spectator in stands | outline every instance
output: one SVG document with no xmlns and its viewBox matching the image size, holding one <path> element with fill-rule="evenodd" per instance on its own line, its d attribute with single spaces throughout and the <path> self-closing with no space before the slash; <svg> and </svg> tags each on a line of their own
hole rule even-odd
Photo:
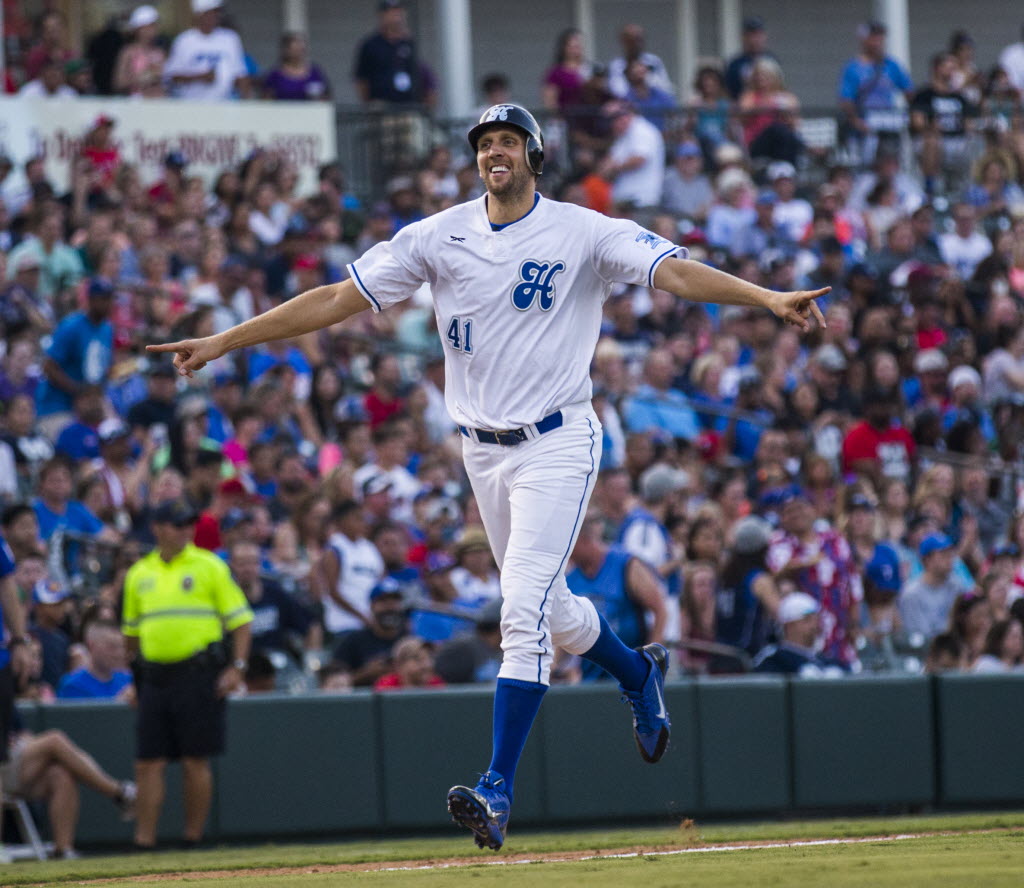
<svg viewBox="0 0 1024 888">
<path fill-rule="evenodd" d="M 583 85 L 590 75 L 591 68 L 586 59 L 582 33 L 578 29 L 570 28 L 560 33 L 557 39 L 554 63 L 545 73 L 541 89 L 543 104 L 549 111 L 571 112 L 583 105 Z"/>
<path fill-rule="evenodd" d="M 350 630 L 367 628 L 373 625 L 372 593 L 383 575 L 384 567 L 380 554 L 367 537 L 367 523 L 360 505 L 351 499 L 335 506 L 331 514 L 331 523 L 334 530 L 322 555 L 318 570 L 319 594 L 324 610 L 324 627 L 329 636 L 335 637 Z"/>
<path fill-rule="evenodd" d="M 473 608 L 480 608 L 490 600 L 501 596 L 498 572 L 494 564 L 486 533 L 481 525 L 470 525 L 465 527 L 454 548 L 454 555 L 457 565 L 451 570 L 450 578 L 459 602 Z"/>
<path fill-rule="evenodd" d="M 675 363 L 669 349 L 653 349 L 648 354 L 644 364 L 644 381 L 623 406 L 623 418 L 627 431 L 649 433 L 656 429 L 665 429 L 672 437 L 693 441 L 700 435 L 697 417 L 685 396 L 672 385 L 676 372 Z"/>
<path fill-rule="evenodd" d="M 383 675 L 374 682 L 374 690 L 390 690 L 408 688 L 440 688 L 445 686 L 444 680 L 438 676 L 434 670 L 433 648 L 422 639 L 410 636 L 400 640 L 394 645 L 391 657 L 393 665 L 393 670 Z"/>
<path fill-rule="evenodd" d="M 9 273 L 12 279 L 0 293 L 0 317 L 9 340 L 21 334 L 28 334 L 40 337 L 50 332 L 54 325 L 54 314 L 52 305 L 39 294 L 40 276 L 43 260 L 33 251 L 25 251 L 12 257 L 8 265 Z"/>
<path fill-rule="evenodd" d="M 321 637 L 320 629 L 304 606 L 284 589 L 277 579 L 263 572 L 260 548 L 258 544 L 243 539 L 236 542 L 229 548 L 229 564 L 233 577 L 245 595 L 253 614 L 252 631 L 252 651 L 266 653 L 281 652 L 295 657 L 300 651 L 315 650 L 320 647 Z"/>
<path fill-rule="evenodd" d="M 1017 91 L 1018 102 L 1024 97 L 1024 28 L 1021 29 L 1021 37 L 1018 41 L 1005 47 L 999 57 L 999 66 L 1006 74 L 1012 87 Z"/>
<path fill-rule="evenodd" d="M 751 183 L 746 173 L 740 169 L 730 168 L 721 173 L 716 180 L 718 199 L 711 207 L 708 213 L 706 232 L 708 244 L 725 250 L 731 249 L 743 231 L 755 224 L 756 214 L 748 199 L 751 189 Z"/>
<path fill-rule="evenodd" d="M 26 254 L 34 256 L 39 262 L 42 271 L 38 291 L 40 297 L 51 302 L 57 297 L 64 298 L 64 291 L 75 286 L 85 271 L 78 253 L 62 240 L 64 221 L 64 211 L 53 204 L 39 210 L 32 227 L 32 234 L 11 251 L 8 257 L 8 277 L 12 276 L 18 268 L 20 258 Z"/>
<path fill-rule="evenodd" d="M 741 38 L 741 52 L 729 60 L 725 70 L 724 83 L 733 100 L 738 100 L 744 91 L 748 89 L 755 63 L 763 57 L 778 61 L 774 54 L 767 48 L 767 33 L 764 20 L 758 16 L 751 16 L 743 20 Z"/>
<path fill-rule="evenodd" d="M 266 99 L 301 101 L 325 101 L 331 99 L 331 89 L 329 81 L 319 66 L 309 60 L 307 39 L 305 35 L 298 32 L 287 32 L 281 36 L 280 49 L 280 58 L 277 67 L 269 72 L 263 80 L 262 95 Z"/>
<path fill-rule="evenodd" d="M 105 408 L 103 387 L 99 385 L 83 385 L 75 394 L 73 400 L 73 421 L 63 428 L 58 437 L 55 445 L 57 454 L 64 457 L 72 463 L 98 459 L 99 455 L 99 444 L 98 429 L 104 418 Z"/>
<path fill-rule="evenodd" d="M 1018 619 L 1011 618 L 995 622 L 987 634 L 983 653 L 973 664 L 971 671 L 978 674 L 995 674 L 1020 671 L 1020 666 L 1024 652 L 1024 628 Z"/>
<path fill-rule="evenodd" d="M 58 529 L 78 534 L 97 535 L 104 531 L 102 522 L 79 502 L 71 499 L 73 481 L 70 467 L 64 459 L 58 457 L 50 460 L 41 467 L 38 478 L 38 496 L 32 503 L 38 519 L 41 539 L 48 542 Z"/>
<path fill-rule="evenodd" d="M 52 62 L 61 65 L 71 60 L 74 56 L 69 44 L 65 22 L 63 16 L 55 10 L 49 10 L 39 20 L 39 33 L 33 46 L 29 48 L 24 61 L 26 77 L 30 80 L 38 77 L 46 64 Z"/>
<path fill-rule="evenodd" d="M 984 393 L 987 401 L 992 404 L 1002 398 L 1007 398 L 1018 392 L 1024 391 L 1024 326 L 1003 326 L 998 329 L 995 342 L 996 347 L 985 359 L 983 365 Z"/>
<path fill-rule="evenodd" d="M 30 634 L 41 644 L 42 668 L 39 678 L 52 688 L 56 687 L 67 669 L 71 640 L 63 628 L 71 607 L 71 594 L 61 583 L 52 579 L 39 581 L 33 589 Z"/>
<path fill-rule="evenodd" d="M 754 157 L 769 157 L 794 160 L 799 152 L 793 147 L 784 148 L 785 154 L 781 154 L 774 148 L 774 144 L 784 139 L 791 140 L 796 117 L 799 112 L 799 99 L 785 88 L 782 71 L 777 62 L 763 55 L 753 66 L 749 83 L 740 97 L 738 103 L 745 145 Z"/>
<path fill-rule="evenodd" d="M 371 686 L 391 669 L 392 661 L 392 651 L 397 641 L 407 634 L 406 606 L 401 597 L 401 588 L 395 580 L 384 578 L 374 586 L 369 595 L 369 618 L 366 625 L 361 628 L 346 632 L 340 636 L 332 657 L 351 673 L 353 686 Z"/>
<path fill-rule="evenodd" d="M 699 224 L 703 222 L 715 196 L 709 178 L 702 172 L 703 156 L 699 145 L 692 141 L 684 141 L 676 149 L 674 155 L 674 163 L 668 167 L 665 173 L 660 204 L 666 211 L 678 216 L 686 216 Z"/>
<path fill-rule="evenodd" d="M 741 649 L 752 656 L 761 650 L 767 642 L 772 624 L 777 615 L 779 604 L 779 593 L 771 573 L 767 568 L 766 559 L 772 532 L 771 524 L 759 516 L 751 515 L 740 520 L 735 527 L 716 595 L 715 642 Z"/>
<path fill-rule="evenodd" d="M 599 166 L 599 173 L 612 184 L 612 201 L 618 208 L 631 209 L 657 206 L 660 201 L 664 174 L 664 141 L 656 126 L 634 112 L 633 108 L 622 100 L 607 104 L 603 110 L 610 122 L 612 141 L 605 159 Z"/>
<path fill-rule="evenodd" d="M 118 52 L 113 79 L 113 90 L 119 94 L 148 98 L 160 98 L 166 95 L 163 80 L 163 73 L 167 58 L 166 50 L 159 42 L 159 14 L 155 7 L 147 4 L 136 7 L 132 12 L 127 23 L 128 41 Z"/>
<path fill-rule="evenodd" d="M 245 64 L 243 47 L 237 32 L 219 25 L 223 0 L 191 0 L 194 25 L 177 36 L 173 41 L 163 74 L 173 96 L 180 98 L 204 101 L 217 101 L 231 99 L 236 89 L 243 94 L 248 90 L 248 74 Z"/>
<path fill-rule="evenodd" d="M 363 40 L 357 51 L 353 76 L 360 99 L 365 103 L 381 102 L 393 105 L 414 103 L 432 105 L 436 99 L 433 73 L 419 60 L 417 48 L 408 27 L 405 8 L 401 0 L 381 0 L 378 4 L 378 30 Z"/>
<path fill-rule="evenodd" d="M 127 670 L 126 648 L 124 639 L 116 623 L 103 620 L 97 620 L 89 623 L 84 632 L 83 640 L 88 653 L 87 664 L 63 676 L 56 685 L 58 699 L 117 699 L 134 701 L 134 691 L 131 673 Z"/>
<path fill-rule="evenodd" d="M 438 675 L 448 684 L 464 684 L 478 682 L 492 682 L 496 679 L 501 661 L 501 598 L 488 602 L 476 616 L 475 632 L 455 636 L 441 645 L 436 654 L 434 664 Z"/>
<path fill-rule="evenodd" d="M 842 449 L 842 463 L 844 473 L 858 473 L 877 483 L 884 478 L 897 478 L 908 480 L 915 460 L 916 445 L 910 433 L 899 423 L 897 412 L 899 405 L 899 395 L 895 389 L 876 387 L 866 391 L 864 395 L 864 419 L 851 428 L 844 439 Z"/>
<path fill-rule="evenodd" d="M 966 171 L 969 161 L 967 154 L 967 135 L 971 117 L 976 110 L 955 87 L 956 61 L 951 54 L 943 52 L 933 57 L 931 64 L 931 80 L 929 85 L 915 92 L 910 105 L 910 130 L 916 137 L 916 147 L 927 194 L 945 192 L 945 183 L 940 181 L 940 177 Z"/>
<path fill-rule="evenodd" d="M 645 50 L 645 31 L 639 24 L 629 23 L 622 27 L 619 34 L 622 55 L 611 60 L 608 65 L 609 90 L 616 96 L 625 98 L 629 88 L 626 72 L 630 61 L 639 60 L 644 64 L 649 72 L 648 79 L 649 85 L 666 93 L 674 96 L 675 90 L 664 64 L 658 56 Z"/>
<path fill-rule="evenodd" d="M 797 487 L 790 487 L 783 493 L 780 513 L 781 529 L 772 540 L 767 556 L 767 563 L 777 583 L 791 582 L 821 604 L 825 639 L 824 653 L 849 667 L 857 661 L 855 646 L 859 623 L 857 610 L 861 597 L 860 582 L 847 541 L 833 529 L 818 530 L 814 524 L 814 511 L 804 491 Z"/>
<path fill-rule="evenodd" d="M 908 633 L 918 633 L 927 638 L 935 636 L 946 627 L 953 603 L 957 596 L 971 590 L 953 570 L 955 551 L 953 540 L 943 534 L 934 533 L 924 537 L 919 546 L 919 554 L 923 567 L 923 573 L 907 581 L 899 598 L 899 608 L 904 627 Z"/>
<path fill-rule="evenodd" d="M 951 266 L 959 278 L 966 281 L 972 277 L 979 263 L 992 253 L 992 242 L 977 229 L 977 215 L 974 207 L 966 202 L 954 204 L 952 211 L 954 230 L 941 235 L 939 239 L 943 262 Z"/>
<path fill-rule="evenodd" d="M 602 541 L 603 529 L 600 514 L 590 514 L 585 518 L 571 556 L 573 567 L 565 576 L 571 592 L 589 598 L 628 646 L 638 647 L 650 642 L 663 640 L 667 621 L 667 601 L 664 586 L 649 564 L 620 545 L 608 546 Z M 584 681 L 608 677 L 604 670 L 583 663 Z"/>
<path fill-rule="evenodd" d="M 958 639 L 962 646 L 961 667 L 967 669 L 972 669 L 985 651 L 989 633 L 993 626 L 994 619 L 992 610 L 988 601 L 984 596 L 972 590 L 958 594 L 950 607 L 947 631 Z"/>
<path fill-rule="evenodd" d="M 933 675 L 958 671 L 963 668 L 962 662 L 963 658 L 962 646 L 956 637 L 951 633 L 940 633 L 931 640 L 928 649 L 924 669 L 925 674 Z"/>
<path fill-rule="evenodd" d="M 790 241 L 795 244 L 803 242 L 811 225 L 814 213 L 813 209 L 807 201 L 796 196 L 796 171 L 792 164 L 785 161 L 777 161 L 769 165 L 767 172 L 767 178 L 777 197 L 773 210 L 773 222 L 783 230 Z"/>
<path fill-rule="evenodd" d="M 79 784 L 86 786 L 110 799 L 117 807 L 123 820 L 134 820 L 137 789 L 133 781 L 119 781 L 103 770 L 89 754 L 75 744 L 63 731 L 50 730 L 35 734 L 20 728 L 11 735 L 8 758 L 0 770 L 0 779 L 8 796 L 47 803 L 47 812 L 53 839 L 53 855 L 56 859 L 73 860 L 80 857 L 74 846 L 79 814 Z M 8 749 L 5 745 L 4 756 L 8 756 Z"/>
<path fill-rule="evenodd" d="M 628 86 L 624 99 L 642 116 L 663 133 L 672 125 L 671 113 L 676 106 L 676 100 L 673 95 L 651 84 L 651 71 L 641 59 L 633 59 L 626 67 L 625 76 Z"/>
<path fill-rule="evenodd" d="M 881 22 L 871 21 L 859 26 L 857 32 L 860 48 L 859 54 L 848 62 L 841 73 L 838 94 L 840 108 L 844 114 L 850 145 L 858 151 L 862 162 L 872 162 L 881 141 L 893 141 L 905 126 L 900 104 L 901 93 L 909 102 L 912 82 L 904 67 L 893 57 L 886 55 L 885 48 L 887 29 Z"/>
<path fill-rule="evenodd" d="M 754 660 L 754 668 L 757 672 L 789 674 L 802 677 L 840 677 L 848 670 L 848 666 L 841 661 L 833 659 L 818 651 L 818 643 L 822 629 L 821 608 L 814 598 L 802 592 L 791 592 L 782 599 L 779 605 L 778 620 L 782 630 L 782 639 L 779 644 L 766 645 Z"/>
</svg>

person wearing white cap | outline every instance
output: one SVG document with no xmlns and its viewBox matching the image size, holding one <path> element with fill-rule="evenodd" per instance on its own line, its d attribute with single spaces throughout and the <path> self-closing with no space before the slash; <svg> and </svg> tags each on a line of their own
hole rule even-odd
<svg viewBox="0 0 1024 888">
<path fill-rule="evenodd" d="M 768 165 L 767 178 L 777 197 L 773 212 L 773 220 L 777 227 L 783 229 L 793 243 L 801 243 L 813 218 L 813 209 L 808 201 L 796 196 L 796 171 L 791 163 L 784 161 L 777 161 Z"/>
<path fill-rule="evenodd" d="M 117 93 L 137 97 L 156 98 L 164 96 L 163 71 L 167 56 L 164 48 L 157 44 L 159 13 L 153 6 L 147 4 L 135 7 L 128 20 L 126 28 L 131 40 L 120 50 L 115 67 L 114 78 L 114 88 Z"/>
<path fill-rule="evenodd" d="M 237 32 L 218 26 L 222 0 L 192 0 L 192 9 L 195 19 L 195 26 L 179 34 L 173 42 L 168 60 L 164 68 L 164 77 L 175 97 L 204 101 L 225 100 L 231 98 L 236 87 L 242 88 L 247 75 L 242 44 Z"/>
<path fill-rule="evenodd" d="M 754 670 L 758 672 L 791 674 L 803 677 L 839 677 L 849 670 L 839 662 L 820 655 L 817 650 L 821 632 L 820 605 L 811 595 L 797 591 L 787 595 L 780 601 L 777 618 L 781 631 L 782 638 L 778 644 L 768 645 L 759 652 L 754 662 Z"/>
</svg>

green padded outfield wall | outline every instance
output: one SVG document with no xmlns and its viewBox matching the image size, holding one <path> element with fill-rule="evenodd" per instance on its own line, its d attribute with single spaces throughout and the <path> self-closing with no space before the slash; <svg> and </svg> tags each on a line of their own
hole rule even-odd
<svg viewBox="0 0 1024 888">
<path fill-rule="evenodd" d="M 697 723 L 699 731 L 699 756 L 702 809 L 707 812 L 724 813 L 783 810 L 790 806 L 792 778 L 790 755 L 790 722 L 788 710 L 788 683 L 784 678 L 772 676 L 738 678 L 704 679 L 697 683 Z"/>
<path fill-rule="evenodd" d="M 550 690 L 517 777 L 516 823 L 536 825 L 591 821 L 670 823 L 683 817 L 934 803 L 1024 802 L 1024 771 L 1019 766 L 1024 740 L 1024 676 L 864 677 L 835 680 L 795 680 L 753 677 L 673 683 L 666 690 L 673 721 L 673 744 L 658 766 L 643 764 L 632 742 L 629 712 L 613 683 Z M 215 798 L 208 835 L 215 840 L 443 828 L 448 824 L 443 795 L 452 783 L 470 782 L 487 766 L 490 750 L 492 693 L 488 687 L 451 690 L 295 697 L 261 696 L 230 702 L 228 754 L 214 764 Z M 135 711 L 119 704 L 70 703 L 20 707 L 28 728 L 61 728 L 118 778 L 131 776 Z M 108 801 L 83 790 L 80 844 L 128 843 L 131 831 Z M 181 832 L 180 773 L 172 767 L 160 837 L 175 839 Z"/>
<path fill-rule="evenodd" d="M 867 676 L 836 679 L 803 679 L 790 682 L 790 705 L 794 782 L 793 803 L 798 808 L 927 803 L 935 798 L 934 741 L 931 679 L 924 676 L 905 677 Z"/>
<path fill-rule="evenodd" d="M 936 679 L 936 691 L 939 731 L 940 802 L 952 805 L 976 803 L 1019 802 L 1024 796 L 1024 674 L 982 676 L 960 675 L 942 676 Z"/>
</svg>

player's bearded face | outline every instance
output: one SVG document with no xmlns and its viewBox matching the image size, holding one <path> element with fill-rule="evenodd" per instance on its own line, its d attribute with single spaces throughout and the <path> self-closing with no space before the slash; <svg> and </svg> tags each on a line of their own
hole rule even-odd
<svg viewBox="0 0 1024 888">
<path fill-rule="evenodd" d="M 534 188 L 532 175 L 527 167 L 525 151 L 525 138 L 515 130 L 494 129 L 486 132 L 480 137 L 478 144 L 478 170 L 488 192 L 497 198 L 504 200 L 515 200 Z"/>
</svg>

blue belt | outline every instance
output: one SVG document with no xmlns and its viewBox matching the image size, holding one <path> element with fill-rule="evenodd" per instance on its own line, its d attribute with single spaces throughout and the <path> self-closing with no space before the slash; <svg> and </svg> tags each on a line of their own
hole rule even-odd
<svg viewBox="0 0 1024 888">
<path fill-rule="evenodd" d="M 460 433 L 464 436 L 486 444 L 497 444 L 503 446 L 515 446 L 528 439 L 528 429 L 532 428 L 539 435 L 563 426 L 563 416 L 561 411 L 556 411 L 538 422 L 531 427 L 524 427 L 506 430 L 488 430 L 472 429 L 462 426 L 458 426 Z"/>
</svg>

